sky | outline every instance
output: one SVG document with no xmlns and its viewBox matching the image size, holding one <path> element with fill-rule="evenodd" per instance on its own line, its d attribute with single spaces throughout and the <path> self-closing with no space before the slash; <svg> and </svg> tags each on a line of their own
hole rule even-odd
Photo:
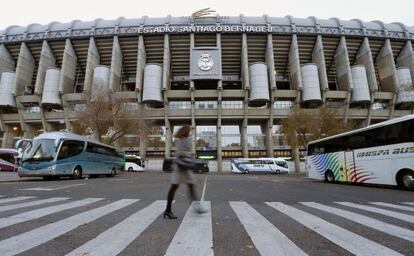
<svg viewBox="0 0 414 256">
<path fill-rule="evenodd" d="M 274 17 L 282 17 L 289 15 L 299 18 L 304 18 L 312 16 L 322 19 L 337 17 L 344 20 L 348 20 L 356 18 L 365 21 L 381 20 L 386 23 L 401 22 L 408 26 L 414 26 L 414 0 L 307 0 L 250 0 L 174 0 L 97 0 L 6 0 L 1 2 L 0 31 L 11 25 L 19 25 L 26 26 L 33 23 L 47 24 L 53 21 L 68 22 L 78 19 L 84 21 L 91 21 L 97 18 L 110 19 L 115 19 L 119 17 L 134 18 L 145 16 L 154 17 L 164 17 L 169 14 L 173 16 L 189 16 L 195 11 L 208 7 L 214 10 L 221 16 L 237 16 L 241 14 L 248 16 L 260 16 L 264 14 Z"/>
</svg>

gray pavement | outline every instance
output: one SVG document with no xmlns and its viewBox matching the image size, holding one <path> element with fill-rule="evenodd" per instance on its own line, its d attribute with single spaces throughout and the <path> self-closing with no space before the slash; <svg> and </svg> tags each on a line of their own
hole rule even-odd
<svg viewBox="0 0 414 256">
<path fill-rule="evenodd" d="M 203 206 L 209 209 L 207 213 L 199 215 L 192 212 L 185 185 L 177 190 L 173 211 L 179 218 L 174 220 L 163 219 L 162 214 L 169 185 L 169 174 L 160 172 L 125 173 L 112 178 L 101 177 L 91 179 L 46 181 L 31 179 L 17 182 L 5 181 L 0 183 L 0 255 L 64 255 L 68 253 L 83 255 L 259 255 L 350 255 L 354 254 L 375 255 L 414 255 L 414 193 L 387 187 L 333 184 L 310 180 L 301 175 L 244 175 L 212 173 L 197 175 L 197 190 L 200 195 L 205 191 Z"/>
</svg>

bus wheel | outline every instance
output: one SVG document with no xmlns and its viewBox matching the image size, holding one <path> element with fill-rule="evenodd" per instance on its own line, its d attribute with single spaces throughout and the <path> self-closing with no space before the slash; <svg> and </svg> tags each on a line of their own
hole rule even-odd
<svg viewBox="0 0 414 256">
<path fill-rule="evenodd" d="M 397 184 L 402 188 L 406 190 L 414 190 L 414 171 L 410 170 L 404 170 L 400 172 L 399 172 L 397 176 Z"/>
<path fill-rule="evenodd" d="M 325 172 L 325 181 L 326 181 L 330 183 L 334 183 L 335 179 L 333 172 L 330 170 L 329 170 Z"/>
<path fill-rule="evenodd" d="M 131 167 L 129 167 L 127 171 L 129 172 L 133 172 L 133 168 Z"/>
<path fill-rule="evenodd" d="M 247 168 L 244 172 L 245 174 L 249 174 L 250 172 Z"/>
<path fill-rule="evenodd" d="M 80 179 L 82 176 L 82 169 L 78 166 L 76 167 L 75 168 L 73 172 L 72 179 Z"/>
</svg>

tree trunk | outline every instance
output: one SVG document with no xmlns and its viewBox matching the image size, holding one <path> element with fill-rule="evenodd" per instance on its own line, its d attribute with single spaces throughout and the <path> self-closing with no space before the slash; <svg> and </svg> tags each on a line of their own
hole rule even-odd
<svg viewBox="0 0 414 256">
<path fill-rule="evenodd" d="M 295 173 L 298 174 L 300 173 L 300 159 L 299 148 L 295 146 L 296 147 L 292 148 L 292 154 L 294 158 L 294 161 Z"/>
</svg>

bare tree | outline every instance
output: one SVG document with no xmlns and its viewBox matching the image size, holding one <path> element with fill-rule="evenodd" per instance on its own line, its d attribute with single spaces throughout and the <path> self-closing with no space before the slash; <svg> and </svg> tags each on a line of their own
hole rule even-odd
<svg viewBox="0 0 414 256">
<path fill-rule="evenodd" d="M 126 101 L 113 98 L 109 92 L 103 90 L 94 95 L 94 96 L 86 105 L 84 110 L 77 113 L 77 119 L 74 123 L 73 128 L 74 132 L 85 135 L 88 134 L 93 135 L 95 139 L 108 144 L 113 144 L 121 139 L 125 134 L 135 134 L 139 137 L 146 136 L 151 126 L 151 122 L 145 118 L 146 114 L 143 110 L 136 110 Z"/>
<path fill-rule="evenodd" d="M 299 148 L 306 148 L 306 145 L 311 141 L 347 131 L 354 127 L 352 122 L 345 123 L 337 109 L 330 108 L 323 106 L 316 109 L 306 109 L 296 106 L 289 112 L 288 117 L 281 122 L 282 127 L 281 131 L 292 149 L 293 156 L 295 160 L 295 171 L 300 172 L 299 161 Z"/>
</svg>

